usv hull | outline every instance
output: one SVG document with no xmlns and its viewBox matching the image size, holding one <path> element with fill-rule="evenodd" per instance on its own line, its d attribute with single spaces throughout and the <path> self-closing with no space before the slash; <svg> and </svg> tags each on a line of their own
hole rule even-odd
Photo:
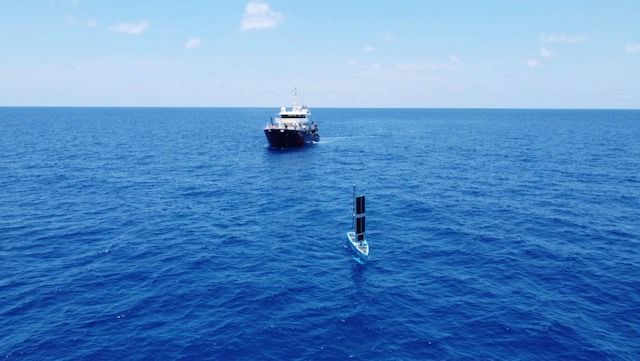
<svg viewBox="0 0 640 361">
<path fill-rule="evenodd" d="M 360 241 L 356 241 L 355 232 L 347 232 L 348 243 L 353 254 L 357 261 L 363 263 L 367 261 L 368 257 L 369 250 L 369 246 L 366 240 Z"/>
</svg>

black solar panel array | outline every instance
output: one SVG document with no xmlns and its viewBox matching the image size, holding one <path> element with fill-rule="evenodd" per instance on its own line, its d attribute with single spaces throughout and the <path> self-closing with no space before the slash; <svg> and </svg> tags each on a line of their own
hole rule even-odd
<svg viewBox="0 0 640 361">
<path fill-rule="evenodd" d="M 360 240 L 360 241 L 364 239 L 365 227 L 365 216 L 363 216 L 361 217 L 356 219 L 356 232 L 358 240 Z"/>
<path fill-rule="evenodd" d="M 364 214 L 365 212 L 365 196 L 364 195 L 356 197 L 356 214 Z"/>
<path fill-rule="evenodd" d="M 362 241 L 366 238 L 364 237 L 365 231 L 365 196 L 358 196 L 355 201 L 356 201 L 356 235 L 358 241 Z"/>
</svg>

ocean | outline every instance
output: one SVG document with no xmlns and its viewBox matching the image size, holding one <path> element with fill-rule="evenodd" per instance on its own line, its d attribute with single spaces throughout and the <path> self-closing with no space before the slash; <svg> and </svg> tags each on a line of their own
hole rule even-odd
<svg viewBox="0 0 640 361">
<path fill-rule="evenodd" d="M 428 360 L 640 360 L 640 111 L 601 110 L 311 109 L 322 136 L 319 144 L 291 151 L 269 150 L 262 128 L 277 108 L 4 108 L 0 108 L 0 360 Z M 346 232 L 351 229 L 352 186 L 367 197 L 367 238 L 371 248 L 369 261 L 362 267 L 353 260 L 346 245 Z"/>
</svg>

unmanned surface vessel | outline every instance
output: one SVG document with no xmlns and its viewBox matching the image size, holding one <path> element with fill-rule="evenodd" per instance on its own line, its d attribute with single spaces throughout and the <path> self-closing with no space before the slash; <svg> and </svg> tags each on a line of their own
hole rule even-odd
<svg viewBox="0 0 640 361">
<path fill-rule="evenodd" d="M 347 237 L 349 245 L 354 255 L 354 259 L 359 263 L 363 264 L 368 259 L 369 251 L 369 246 L 367 241 L 365 238 L 365 195 L 355 196 L 355 185 L 353 188 L 353 223 L 354 231 L 347 232 Z"/>
</svg>

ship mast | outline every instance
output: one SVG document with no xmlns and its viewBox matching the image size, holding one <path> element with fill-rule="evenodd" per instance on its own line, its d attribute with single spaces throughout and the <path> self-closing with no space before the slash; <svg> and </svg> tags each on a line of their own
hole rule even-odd
<svg viewBox="0 0 640 361">
<path fill-rule="evenodd" d="M 293 110 L 297 109 L 298 105 L 299 96 L 298 95 L 297 87 L 294 87 L 294 92 L 292 98 L 293 106 Z"/>
</svg>

